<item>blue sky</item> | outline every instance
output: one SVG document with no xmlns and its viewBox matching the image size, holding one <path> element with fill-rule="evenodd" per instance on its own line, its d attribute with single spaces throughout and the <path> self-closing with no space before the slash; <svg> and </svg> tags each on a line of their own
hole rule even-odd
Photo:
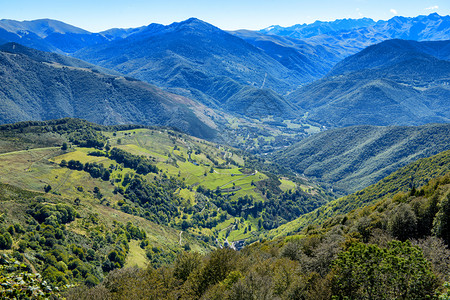
<svg viewBox="0 0 450 300">
<path fill-rule="evenodd" d="M 377 20 L 382 19 L 386 20 L 396 15 L 409 16 L 425 15 L 436 12 L 442 15 L 450 15 L 450 0 L 442 0 L 349 0 L 229 0 L 225 1 L 203 0 L 191 1 L 179 0 L 64 0 L 0 0 L 0 19 L 30 20 L 42 18 L 49 18 L 59 20 L 84 29 L 94 32 L 116 27 L 124 28 L 135 27 L 156 23 L 167 24 L 184 20 L 190 17 L 196 17 L 226 30 L 245 29 L 260 29 L 273 25 L 288 26 L 301 23 L 311 23 L 317 20 L 327 21 L 335 19 L 369 17 Z"/>
</svg>

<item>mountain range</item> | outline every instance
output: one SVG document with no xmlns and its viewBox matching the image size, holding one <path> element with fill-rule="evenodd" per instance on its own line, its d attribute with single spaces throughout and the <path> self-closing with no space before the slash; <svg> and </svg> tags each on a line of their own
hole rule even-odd
<svg viewBox="0 0 450 300">
<path fill-rule="evenodd" d="M 29 120 L 45 120 L 63 117 L 76 117 L 94 121 L 100 124 L 128 124 L 161 125 L 172 126 L 198 136 L 212 138 L 216 135 L 216 125 L 206 113 L 212 113 L 208 109 L 186 98 L 165 92 L 155 86 L 130 78 L 122 76 L 118 74 L 73 58 L 52 53 L 44 52 L 25 47 L 15 43 L 8 43 L 0 47 L 0 123 L 7 123 Z"/>
<path fill-rule="evenodd" d="M 101 66 L 112 69 L 165 88 L 171 91 L 197 100 L 208 106 L 215 108 L 221 107 L 226 110 L 246 115 L 245 110 L 237 111 L 232 108 L 239 108 L 228 100 L 238 97 L 247 103 L 259 102 L 273 102 L 273 107 L 282 108 L 270 111 L 266 110 L 262 113 L 288 117 L 297 111 L 292 107 L 285 107 L 288 105 L 282 96 L 274 97 L 272 93 L 256 92 L 261 89 L 270 89 L 282 95 L 305 82 L 301 74 L 286 67 L 259 49 L 241 39 L 200 20 L 196 19 L 191 19 L 166 26 L 152 24 L 140 31 L 124 39 L 116 40 L 100 45 L 84 48 L 74 54 L 76 57 Z"/>
<path fill-rule="evenodd" d="M 444 80 L 447 71 L 442 46 L 441 53 L 428 53 L 425 46 L 414 51 L 431 57 L 415 57 L 408 68 L 405 58 L 394 67 L 391 55 L 408 55 L 402 50 L 403 44 L 385 49 L 385 56 L 378 56 L 382 47 L 369 49 L 349 60 L 340 61 L 371 45 L 393 38 L 424 40 L 438 40 L 449 39 L 449 17 L 433 14 L 412 18 L 395 17 L 387 21 L 375 21 L 365 18 L 357 20 L 348 19 L 294 26 L 289 28 L 274 26 L 258 32 L 244 30 L 232 32 L 226 32 L 210 24 L 194 18 L 168 25 L 154 24 L 137 28 L 108 30 L 98 33 L 92 33 L 58 21 L 47 19 L 21 22 L 10 20 L 0 20 L 0 41 L 11 41 L 42 50 L 73 55 L 88 62 L 153 84 L 165 90 L 191 99 L 213 109 L 218 109 L 237 116 L 257 119 L 270 116 L 292 119 L 306 115 L 313 121 L 332 127 L 362 124 L 384 125 L 407 124 L 418 124 L 430 122 L 447 122 L 448 117 L 445 111 L 436 112 L 449 91 L 441 86 L 424 91 L 420 90 L 427 80 L 429 68 L 414 69 L 415 79 L 410 79 L 410 68 L 420 61 L 424 67 L 438 63 L 440 75 L 432 80 Z M 368 113 L 374 107 L 382 107 L 381 113 L 374 115 Z M 370 81 L 359 81 L 361 76 L 365 77 L 370 69 Z M 356 62 L 362 66 L 357 70 L 352 69 Z M 418 106 L 418 111 L 411 112 L 411 106 Z M 372 72 L 378 60 L 378 72 Z M 398 99 L 392 101 L 393 93 Z M 381 63 L 387 69 L 381 70 Z"/>
<path fill-rule="evenodd" d="M 370 26 L 377 24 L 373 19 L 369 18 L 362 18 L 360 19 L 338 19 L 334 21 L 325 22 L 323 21 L 316 21 L 310 24 L 298 24 L 291 26 L 287 27 L 283 27 L 278 25 L 273 25 L 264 29 L 260 30 L 261 33 L 272 35 L 295 38 L 298 39 L 305 39 L 316 36 L 325 34 L 329 34 L 341 31 L 348 31 Z"/>
<path fill-rule="evenodd" d="M 248 110 L 259 113 L 256 117 L 263 115 L 272 115 L 286 117 L 292 117 L 297 114 L 297 110 L 283 99 L 283 95 L 306 83 L 318 78 L 324 74 L 330 66 L 326 64 L 326 69 L 317 66 L 322 64 L 320 55 L 309 50 L 302 54 L 300 49 L 293 50 L 297 56 L 304 56 L 303 61 L 295 60 L 288 63 L 280 62 L 264 51 L 238 37 L 197 19 L 193 18 L 188 20 L 166 26 L 156 24 L 134 29 L 113 29 L 97 34 L 89 33 L 58 21 L 48 20 L 40 20 L 25 22 L 6 20 L 0 21 L 0 41 L 16 42 L 40 50 L 69 54 L 87 61 L 157 85 L 167 90 L 196 100 L 213 108 L 220 108 L 227 111 L 245 115 L 248 107 L 255 103 L 256 107 Z M 247 104 L 243 110 L 227 100 L 238 97 Z M 259 101 L 272 104 L 280 110 L 261 110 L 264 105 L 258 105 Z M 270 89 L 278 94 L 259 90 Z M 309 61 L 308 66 L 304 66 L 304 60 Z"/>
<path fill-rule="evenodd" d="M 272 159 L 283 166 L 289 168 L 298 173 L 333 188 L 336 193 L 344 195 L 355 192 L 379 181 L 400 168 L 421 158 L 428 157 L 450 149 L 450 124 L 428 124 L 420 126 L 374 126 L 362 125 L 329 130 L 316 134 L 278 152 L 272 154 Z"/>
<path fill-rule="evenodd" d="M 371 45 L 390 39 L 401 39 L 421 41 L 429 41 L 446 40 L 450 39 L 450 16 L 441 16 L 435 12 L 429 15 L 422 15 L 415 17 L 408 17 L 396 16 L 388 20 L 381 20 L 376 22 L 368 18 L 356 19 L 346 19 L 327 22 L 317 22 L 307 25 L 296 25 L 291 27 L 283 28 L 279 26 L 272 26 L 260 31 L 266 34 L 272 34 L 296 38 L 315 45 L 321 45 L 339 48 L 340 53 L 346 56 L 353 54 Z"/>
<path fill-rule="evenodd" d="M 332 127 L 341 127 L 361 124 L 376 125 L 417 125 L 435 122 L 446 122 L 450 121 L 449 104 L 449 86 L 450 64 L 448 60 L 450 41 L 434 42 L 420 42 L 400 40 L 390 40 L 368 47 L 359 53 L 349 57 L 336 65 L 327 76 L 290 94 L 289 99 L 301 108 L 308 112 L 310 118 Z"/>
</svg>

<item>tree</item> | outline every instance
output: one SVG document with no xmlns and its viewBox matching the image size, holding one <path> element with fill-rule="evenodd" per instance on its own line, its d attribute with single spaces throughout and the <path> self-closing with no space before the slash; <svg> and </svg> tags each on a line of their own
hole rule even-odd
<svg viewBox="0 0 450 300">
<path fill-rule="evenodd" d="M 110 174 L 109 170 L 105 170 L 103 174 L 102 175 L 101 179 L 104 181 L 108 181 L 110 178 Z"/>
<path fill-rule="evenodd" d="M 437 287 L 437 281 L 435 276 L 432 272 L 429 262 L 425 259 L 422 252 L 418 247 L 412 246 L 409 241 L 403 243 L 398 241 L 394 241 L 389 243 L 387 248 L 381 248 L 375 245 L 359 243 L 355 243 L 349 247 L 347 251 L 339 253 L 338 258 L 334 261 L 332 273 L 333 273 L 332 292 L 335 299 L 425 299 L 432 298 Z"/>
<path fill-rule="evenodd" d="M 45 193 L 51 192 L 50 191 L 52 188 L 48 183 L 44 188 Z"/>
<path fill-rule="evenodd" d="M 63 142 L 61 149 L 61 150 L 66 151 L 68 149 L 68 145 L 67 142 Z"/>
<path fill-rule="evenodd" d="M 446 198 L 440 203 L 440 207 L 439 212 L 438 212 L 434 221 L 433 228 L 433 234 L 443 239 L 446 243 L 448 246 L 450 243 L 450 194 L 448 194 Z"/>
<path fill-rule="evenodd" d="M 12 245 L 12 238 L 9 232 L 4 232 L 6 233 L 0 234 L 0 249 L 10 249 Z"/>
<path fill-rule="evenodd" d="M 417 230 L 417 219 L 415 214 L 410 205 L 405 203 L 402 203 L 393 210 L 390 214 L 388 218 L 388 225 L 387 223 L 388 230 L 393 236 L 402 241 L 404 241 L 410 238 L 414 238 L 416 234 Z"/>
<path fill-rule="evenodd" d="M 193 286 L 195 291 L 198 296 L 201 296 L 210 286 L 215 284 L 223 280 L 227 277 L 230 272 L 234 270 L 238 262 L 237 261 L 238 256 L 237 252 L 228 248 L 219 249 L 211 253 L 211 255 L 202 268 L 196 275 L 192 280 Z"/>
<path fill-rule="evenodd" d="M 174 277 L 182 281 L 186 281 L 191 273 L 196 269 L 197 269 L 201 267 L 201 256 L 199 253 L 193 252 L 192 253 L 188 252 L 184 252 L 178 256 L 174 267 Z"/>
</svg>

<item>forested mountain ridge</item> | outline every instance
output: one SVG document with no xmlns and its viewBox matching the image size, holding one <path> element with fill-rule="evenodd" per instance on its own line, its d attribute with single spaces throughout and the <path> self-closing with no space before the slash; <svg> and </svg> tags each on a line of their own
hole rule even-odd
<svg viewBox="0 0 450 300">
<path fill-rule="evenodd" d="M 450 124 L 429 124 L 420 126 L 392 126 L 384 127 L 363 125 L 329 130 L 316 134 L 280 151 L 273 154 L 270 158 L 281 165 L 307 177 L 332 187 L 335 192 L 346 194 L 355 192 L 377 182 L 398 169 L 418 159 L 435 155 L 450 148 Z"/>
<path fill-rule="evenodd" d="M 346 75 L 346 74 L 367 69 L 376 70 L 396 65 L 416 58 L 426 60 L 432 57 L 438 60 L 450 61 L 450 43 L 448 40 L 444 41 L 425 41 L 421 42 L 410 40 L 392 39 L 366 48 L 358 53 L 343 60 L 334 66 L 327 76 L 331 76 Z M 436 76 L 432 72 L 428 78 L 420 78 L 422 80 L 434 81 Z M 413 76 L 417 74 L 410 74 Z"/>
<path fill-rule="evenodd" d="M 40 20 L 25 22 L 3 20 L 0 24 L 5 32 L 2 40 L 19 42 L 44 50 L 70 54 L 88 61 L 154 84 L 167 90 L 190 98 L 214 109 L 220 109 L 237 116 L 260 118 L 270 116 L 294 119 L 307 113 L 311 120 L 331 127 L 363 124 L 361 118 L 369 119 L 365 124 L 382 125 L 393 125 L 393 119 L 398 120 L 395 124 L 417 124 L 449 121 L 446 112 L 439 109 L 449 91 L 441 86 L 420 90 L 431 81 L 443 82 L 448 67 L 443 63 L 445 55 L 423 51 L 427 47 L 431 49 L 431 44 L 423 44 L 421 55 L 394 61 L 382 61 L 374 56 L 362 56 L 375 49 L 370 48 L 365 53 L 339 64 L 329 75 L 337 74 L 343 65 L 347 68 L 344 75 L 349 77 L 320 80 L 311 85 L 296 92 L 290 92 L 323 76 L 341 59 L 379 42 L 391 39 L 444 40 L 448 33 L 448 18 L 433 14 L 412 18 L 395 17 L 387 21 L 380 21 L 373 25 L 370 19 L 352 20 L 338 20 L 334 23 L 320 22 L 302 27 L 308 39 L 298 40 L 289 35 L 281 36 L 248 31 L 227 32 L 195 18 L 165 26 L 158 24 L 129 29 L 112 29 L 96 35 L 61 22 L 50 20 Z M 369 112 L 374 107 L 383 107 L 378 115 L 372 116 Z M 398 40 L 399 48 L 388 50 L 411 49 L 411 43 L 402 45 Z M 58 35 L 64 36 L 64 45 L 59 45 L 56 41 L 62 41 Z M 423 74 L 434 71 L 432 80 Z M 378 70 L 375 74 L 364 70 L 374 70 L 376 61 Z M 320 112 L 315 109 L 318 104 L 325 105 Z M 359 66 L 357 71 L 351 64 L 357 61 Z M 328 96 L 330 89 L 337 90 L 334 95 Z M 371 81 L 359 81 L 370 75 Z M 92 34 L 91 39 L 84 39 L 85 34 Z M 350 111 L 342 110 L 342 106 L 350 107 Z M 448 51 L 441 47 L 437 52 Z M 380 54 L 379 58 L 391 59 Z M 394 115 L 388 113 L 393 111 L 399 111 Z M 267 106 L 276 107 L 272 111 Z M 440 61 L 435 61 L 428 54 Z M 418 111 L 412 110 L 417 105 Z M 54 42 L 50 37 L 55 36 Z"/>
<path fill-rule="evenodd" d="M 104 69 L 76 59 L 27 48 L 15 43 L 4 44 L 0 49 L 0 67 L 2 75 L 0 89 L 0 123 L 8 123 L 29 120 L 45 120 L 63 117 L 81 117 L 102 124 L 114 124 L 137 123 L 145 125 L 169 125 L 202 137 L 213 138 L 216 134 L 216 126 L 206 114 L 208 110 L 200 105 L 180 96 L 165 92 L 149 84 L 119 75 L 115 72 L 107 70 L 103 73 Z"/>
<path fill-rule="evenodd" d="M 318 225 L 324 223 L 327 219 L 348 213 L 352 210 L 375 204 L 376 202 L 386 198 L 390 198 L 398 193 L 410 191 L 412 189 L 418 189 L 426 184 L 433 179 L 450 174 L 450 159 L 449 150 L 448 150 L 431 157 L 420 159 L 398 170 L 375 184 L 355 193 L 340 198 L 333 201 L 310 213 L 304 215 L 296 220 L 283 225 L 278 228 L 271 231 L 269 236 L 274 237 L 286 236 L 290 233 L 298 232 L 312 224 Z"/>
<path fill-rule="evenodd" d="M 92 33 L 77 27 L 56 20 L 48 19 L 42 19 L 30 21 L 17 21 L 4 19 L 0 21 L 0 44 L 8 42 L 14 42 L 43 51 L 47 51 L 56 52 L 62 54 L 72 53 L 79 49 L 87 46 L 104 42 L 108 39 L 98 33 Z"/>
<path fill-rule="evenodd" d="M 252 95 L 262 88 L 270 89 L 282 95 L 300 84 L 305 82 L 302 74 L 287 68 L 262 51 L 241 39 L 200 20 L 193 18 L 185 21 L 165 26 L 157 24 L 151 24 L 144 29 L 123 39 L 113 41 L 100 45 L 82 49 L 74 54 L 78 58 L 109 68 L 192 98 L 214 108 L 218 107 L 245 115 L 245 110 L 239 112 L 229 99 L 234 96 L 251 105 L 255 102 L 255 106 L 261 101 L 272 101 L 274 107 L 283 107 L 272 111 L 266 110 L 262 111 L 267 115 L 290 117 L 296 113 L 296 108 L 291 106 L 280 96 L 273 97 L 270 93 L 259 94 L 256 98 Z M 253 91 L 251 93 L 243 93 L 244 89 Z"/>
<path fill-rule="evenodd" d="M 312 45 L 302 40 L 276 35 L 269 35 L 254 31 L 246 30 L 231 31 L 230 33 L 239 37 L 249 43 L 260 49 L 283 65 L 290 69 L 294 70 L 304 77 L 304 82 L 311 82 L 327 74 L 332 67 L 343 58 L 342 54 L 333 47 L 328 47 L 320 45 Z"/>
<path fill-rule="evenodd" d="M 337 127 L 356 125 L 418 125 L 435 122 L 448 122 L 450 117 L 445 107 L 448 107 L 450 64 L 448 60 L 448 41 L 438 42 L 416 42 L 401 40 L 391 40 L 372 46 L 344 60 L 333 69 L 328 76 L 298 90 L 289 96 L 290 100 L 308 112 L 308 117 L 312 120 L 319 120 L 328 126 Z"/>
</svg>

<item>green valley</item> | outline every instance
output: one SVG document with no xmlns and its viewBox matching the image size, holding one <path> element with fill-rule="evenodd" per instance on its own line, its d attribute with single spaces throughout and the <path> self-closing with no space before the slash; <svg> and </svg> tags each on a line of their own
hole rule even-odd
<svg viewBox="0 0 450 300">
<path fill-rule="evenodd" d="M 131 294 L 140 299 L 154 298 L 177 299 L 252 299 L 256 298 L 282 299 L 446 299 L 450 292 L 448 283 L 450 261 L 448 217 L 449 213 L 450 185 L 449 152 L 447 151 L 433 157 L 420 160 L 409 165 L 376 184 L 352 195 L 336 200 L 313 212 L 299 219 L 311 221 L 299 227 L 297 221 L 281 226 L 285 231 L 273 230 L 270 234 L 278 233 L 237 251 L 229 249 L 216 249 L 204 257 L 190 251 L 179 255 L 173 264 L 156 269 L 124 269 L 110 274 L 104 282 L 93 288 L 79 287 L 68 292 L 68 299 L 99 297 L 119 298 Z M 144 285 L 150 281 L 153 286 Z"/>
<path fill-rule="evenodd" d="M 274 167 L 236 149 L 202 140 L 168 128 L 136 126 L 100 126 L 74 118 L 41 122 L 26 122 L 0 126 L 0 181 L 2 185 L 1 204 L 3 213 L 1 228 L 7 242 L 2 249 L 33 270 L 39 271 L 50 284 L 60 287 L 75 283 L 97 284 L 111 270 L 125 266 L 160 266 L 174 260 L 177 254 L 187 250 L 202 253 L 226 246 L 241 248 L 243 244 L 258 240 L 261 233 L 276 227 L 316 208 L 333 198 L 318 186 L 291 176 L 280 177 L 266 171 Z"/>
</svg>

